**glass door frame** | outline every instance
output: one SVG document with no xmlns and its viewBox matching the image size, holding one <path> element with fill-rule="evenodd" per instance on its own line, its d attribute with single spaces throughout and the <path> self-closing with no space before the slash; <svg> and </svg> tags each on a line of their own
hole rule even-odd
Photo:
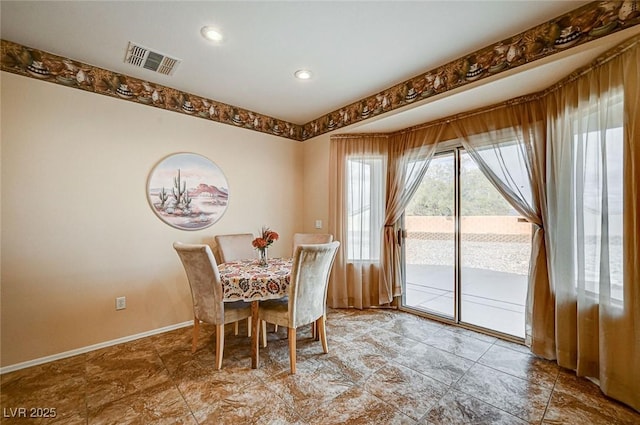
<svg viewBox="0 0 640 425">
<path fill-rule="evenodd" d="M 454 167 L 454 209 L 453 213 L 454 225 L 454 262 L 452 265 L 454 269 L 453 296 L 453 317 L 435 312 L 429 312 L 406 306 L 406 264 L 406 245 L 404 241 L 406 238 L 405 216 L 403 212 L 400 221 L 401 237 L 398 238 L 402 246 L 401 251 L 402 260 L 401 263 L 401 273 L 403 290 L 399 307 L 400 310 L 427 317 L 436 319 L 443 322 L 456 325 L 461 323 L 459 319 L 461 303 L 461 291 L 460 252 L 461 242 L 460 231 L 461 227 L 460 208 L 460 192 L 459 188 L 460 168 L 460 151 L 465 149 L 461 145 L 457 144 L 455 146 L 442 149 L 435 153 L 433 159 L 442 156 L 453 155 Z"/>
<path fill-rule="evenodd" d="M 462 228 L 460 176 L 461 172 L 461 155 L 465 150 L 461 143 L 445 145 L 434 154 L 434 158 L 441 156 L 453 154 L 454 166 L 454 214 L 453 218 L 454 224 L 454 273 L 453 296 L 454 303 L 453 310 L 453 317 L 406 306 L 406 245 L 404 241 L 406 237 L 405 216 L 403 212 L 399 223 L 400 227 L 398 240 L 401 245 L 401 274 L 403 290 L 398 309 L 407 312 L 431 319 L 492 336 L 520 344 L 524 344 L 524 339 L 513 335 L 461 321 L 462 291 L 462 257 L 461 253 L 462 243 Z"/>
</svg>

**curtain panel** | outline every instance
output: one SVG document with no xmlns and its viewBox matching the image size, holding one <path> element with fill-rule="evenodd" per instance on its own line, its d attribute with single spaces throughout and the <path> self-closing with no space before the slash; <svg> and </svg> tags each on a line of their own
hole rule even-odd
<svg viewBox="0 0 640 425">
<path fill-rule="evenodd" d="M 371 136 L 344 136 L 332 137 L 330 149 L 330 230 L 340 241 L 346 241 L 338 253 L 329 287 L 328 302 L 331 307 L 347 307 L 364 308 L 391 304 L 394 297 L 401 295 L 402 288 L 401 267 L 401 249 L 397 239 L 398 223 L 406 206 L 418 187 L 427 169 L 442 131 L 444 123 L 433 126 L 399 133 L 392 137 L 375 135 Z M 373 177 L 366 177 L 370 186 L 362 188 L 348 180 L 357 176 L 361 178 L 366 174 L 367 159 L 379 158 L 383 165 L 378 171 L 383 179 L 378 185 Z M 359 212 L 368 204 L 364 198 L 378 199 L 371 194 L 380 191 L 378 202 L 381 209 L 380 221 L 371 220 L 375 214 L 365 217 L 366 223 L 358 223 L 364 215 Z M 374 226 L 369 233 L 353 234 L 367 228 L 367 224 Z M 374 239 L 378 246 L 362 246 Z M 377 207 L 371 202 L 370 211 Z M 364 251 L 369 255 L 358 255 Z M 371 255 L 374 250 L 378 255 Z"/>
<path fill-rule="evenodd" d="M 503 105 L 488 111 L 465 116 L 450 122 L 466 151 L 477 164 L 482 172 L 513 208 L 533 225 L 532 244 L 529 273 L 525 319 L 525 342 L 534 352 L 547 358 L 553 358 L 555 354 L 552 348 L 554 343 L 554 313 L 553 296 L 550 289 L 547 265 L 543 211 L 546 207 L 546 198 L 544 181 L 545 173 L 545 136 L 546 130 L 544 112 L 539 100 L 535 99 L 520 103 Z"/>
<path fill-rule="evenodd" d="M 368 161 L 379 160 L 381 169 L 377 171 L 386 174 L 386 168 L 389 136 L 385 135 L 363 135 L 353 136 L 331 137 L 330 148 L 330 196 L 329 203 L 330 211 L 329 230 L 341 244 L 336 256 L 328 288 L 327 303 L 332 308 L 347 308 L 351 307 L 361 309 L 379 305 L 380 295 L 381 271 L 379 259 L 370 250 L 370 245 L 365 246 L 370 236 L 362 227 L 372 223 L 362 223 L 368 217 L 361 213 L 364 207 L 377 207 L 369 204 L 371 196 L 379 200 L 380 208 L 386 191 L 381 182 L 374 182 L 367 187 L 363 187 L 354 182 L 355 190 L 349 190 L 349 179 L 364 178 L 366 173 L 372 171 L 366 169 Z M 382 217 L 374 231 L 381 232 Z M 348 231 L 355 226 L 357 235 Z M 368 218 L 373 219 L 375 224 L 375 214 L 371 214 Z"/>
<path fill-rule="evenodd" d="M 409 202 L 421 183 L 435 152 L 438 143 L 442 135 L 444 122 L 433 126 L 400 133 L 390 138 L 389 149 L 389 168 L 387 178 L 387 188 L 383 234 L 382 257 L 382 280 L 379 303 L 390 303 L 394 297 L 402 295 L 402 263 L 401 248 L 397 236 L 400 229 L 400 220 Z"/>
<path fill-rule="evenodd" d="M 544 210 L 552 292 L 555 297 L 555 338 L 545 347 L 544 354 L 554 350 L 559 365 L 576 370 L 578 375 L 596 378 L 604 393 L 640 410 L 640 223 L 638 194 L 640 178 L 640 123 L 639 114 L 640 38 L 637 37 L 613 50 L 591 68 L 573 76 L 551 89 L 542 100 L 547 114 L 547 197 L 548 207 Z M 545 303 L 554 302 L 550 297 Z"/>
</svg>

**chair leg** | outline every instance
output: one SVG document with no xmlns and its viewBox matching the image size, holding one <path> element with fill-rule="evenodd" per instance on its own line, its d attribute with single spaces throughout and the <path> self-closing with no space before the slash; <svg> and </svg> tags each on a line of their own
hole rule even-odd
<svg viewBox="0 0 640 425">
<path fill-rule="evenodd" d="M 253 318 L 249 317 L 247 319 L 247 329 L 248 337 L 251 337 L 252 335 L 252 319 Z"/>
<path fill-rule="evenodd" d="M 318 340 L 316 339 L 317 333 L 317 328 L 316 323 L 315 321 L 311 323 L 311 338 L 315 340 Z"/>
<path fill-rule="evenodd" d="M 313 337 L 316 340 L 314 341 L 318 341 L 320 340 L 320 336 L 317 329 L 317 324 L 318 320 L 316 320 L 316 321 L 312 323 Z M 323 316 L 325 320 L 325 324 L 326 322 L 326 312 Z"/>
<path fill-rule="evenodd" d="M 196 351 L 199 331 L 199 323 L 200 323 L 199 319 L 198 319 L 194 317 L 193 339 L 192 342 L 192 353 Z"/>
<path fill-rule="evenodd" d="M 261 321 L 261 329 L 263 345 L 263 349 L 267 347 L 267 340 L 266 323 L 265 321 Z"/>
<path fill-rule="evenodd" d="M 328 348 L 326 334 L 326 320 L 324 315 L 317 320 L 317 324 L 319 337 L 322 343 L 324 354 L 328 353 Z"/>
<path fill-rule="evenodd" d="M 274 324 L 274 332 L 277 332 L 278 330 L 278 325 L 276 324 Z"/>
<path fill-rule="evenodd" d="M 239 332 L 239 322 L 237 321 L 235 322 L 234 323 L 234 335 L 236 335 L 237 336 Z"/>
<path fill-rule="evenodd" d="M 224 344 L 224 324 L 220 325 L 216 325 L 216 341 L 215 364 L 215 368 L 220 371 L 222 363 Z"/>
<path fill-rule="evenodd" d="M 288 328 L 288 332 L 290 361 L 291 374 L 295 374 L 296 372 L 296 328 Z"/>
</svg>

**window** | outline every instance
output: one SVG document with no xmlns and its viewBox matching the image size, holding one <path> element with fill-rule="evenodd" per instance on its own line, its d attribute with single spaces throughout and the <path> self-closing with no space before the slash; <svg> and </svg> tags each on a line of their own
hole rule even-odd
<svg viewBox="0 0 640 425">
<path fill-rule="evenodd" d="M 577 271 L 575 284 L 577 288 L 583 285 L 586 291 L 597 294 L 603 289 L 609 288 L 611 299 L 622 301 L 623 295 L 622 243 L 623 239 L 623 129 L 619 127 L 600 131 L 593 131 L 575 136 L 574 153 L 575 157 L 574 168 L 575 175 L 573 207 L 576 218 L 574 225 L 576 249 L 573 261 Z"/>
<path fill-rule="evenodd" d="M 547 193 L 548 210 L 547 225 L 551 265 L 550 272 L 556 291 L 561 299 L 571 300 L 578 299 L 583 306 L 601 304 L 620 306 L 623 299 L 623 246 L 624 240 L 623 225 L 624 179 L 623 175 L 624 151 L 624 95 L 621 88 L 612 88 L 598 96 L 581 98 L 558 115 L 552 124 L 552 137 L 548 148 Z"/>
<path fill-rule="evenodd" d="M 348 229 L 347 252 L 348 261 L 365 261 L 376 262 L 380 260 L 381 237 L 384 215 L 384 158 L 380 156 L 354 156 L 347 159 L 347 225 Z"/>
</svg>

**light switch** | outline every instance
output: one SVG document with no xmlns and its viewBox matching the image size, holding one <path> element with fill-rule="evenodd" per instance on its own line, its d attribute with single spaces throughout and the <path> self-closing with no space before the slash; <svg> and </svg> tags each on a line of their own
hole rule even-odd
<svg viewBox="0 0 640 425">
<path fill-rule="evenodd" d="M 317 229 L 321 229 L 322 227 L 322 220 L 316 220 L 315 223 L 315 228 Z"/>
</svg>

